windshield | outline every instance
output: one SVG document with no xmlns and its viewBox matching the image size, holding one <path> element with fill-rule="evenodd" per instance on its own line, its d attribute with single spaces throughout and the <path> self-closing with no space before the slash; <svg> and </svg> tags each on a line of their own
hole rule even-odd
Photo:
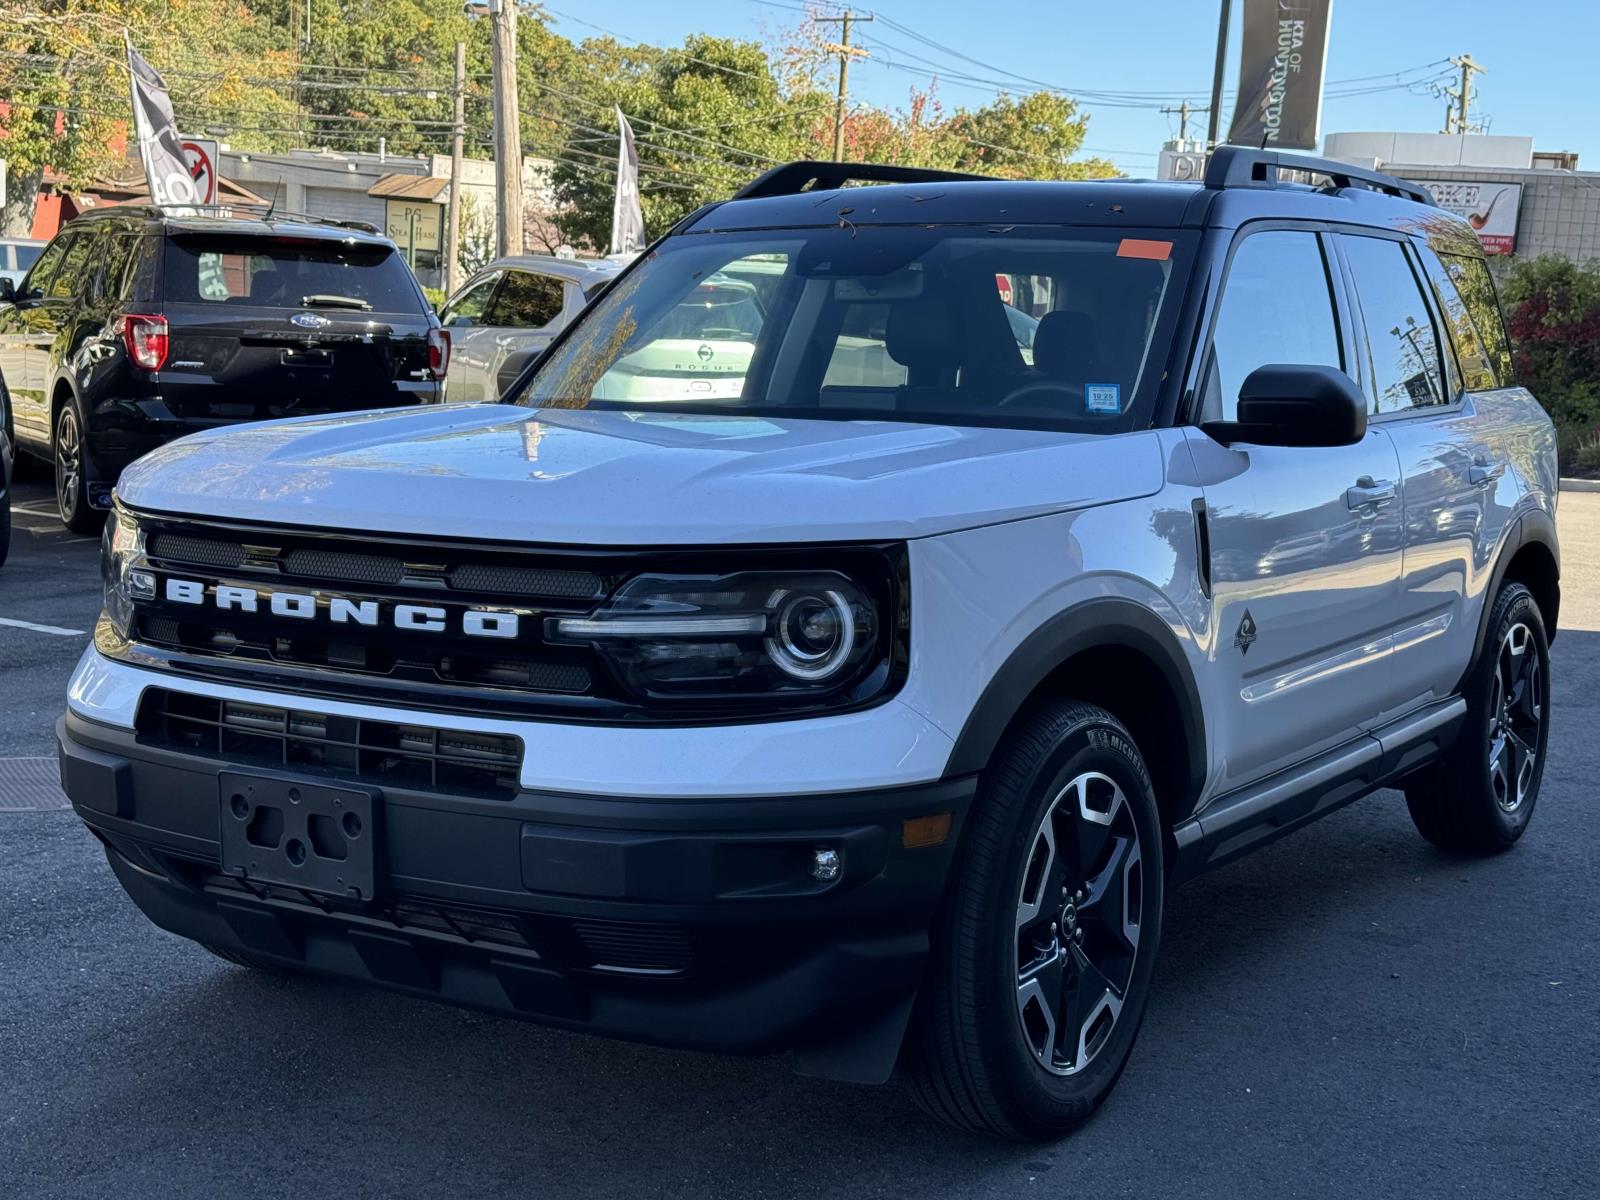
<svg viewBox="0 0 1600 1200">
<path fill-rule="evenodd" d="M 261 237 L 186 237 L 169 239 L 164 267 L 164 289 L 174 302 L 281 308 L 319 307 L 397 313 L 417 312 L 422 304 L 403 259 L 388 246 L 365 243 L 350 244 L 331 239 L 273 239 Z"/>
<path fill-rule="evenodd" d="M 530 407 L 669 409 L 831 418 L 1011 425 L 1116 432 L 1148 424 L 1195 236 L 1187 231 L 1029 227 L 866 227 L 681 235 L 667 239 L 597 301 L 545 360 L 516 401 Z"/>
</svg>

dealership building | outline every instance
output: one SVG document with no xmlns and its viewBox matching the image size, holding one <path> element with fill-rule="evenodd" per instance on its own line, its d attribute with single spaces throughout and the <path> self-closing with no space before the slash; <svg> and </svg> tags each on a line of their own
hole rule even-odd
<svg viewBox="0 0 1600 1200">
<path fill-rule="evenodd" d="M 1326 135 L 1323 156 L 1362 166 L 1373 167 L 1426 185 L 1441 205 L 1459 213 L 1473 223 L 1488 252 L 1529 257 L 1553 253 L 1579 262 L 1600 259 L 1600 172 L 1578 170 L 1576 154 L 1536 151 L 1532 138 L 1494 135 L 1459 135 L 1386 132 L 1346 132 Z"/>
</svg>

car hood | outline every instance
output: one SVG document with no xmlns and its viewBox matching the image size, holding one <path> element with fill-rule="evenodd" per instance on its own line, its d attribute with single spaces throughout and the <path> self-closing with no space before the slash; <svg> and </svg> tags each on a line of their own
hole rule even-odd
<svg viewBox="0 0 1600 1200">
<path fill-rule="evenodd" d="M 1160 441 L 1148 431 L 1114 436 L 870 421 L 839 421 L 631 411 L 530 410 L 503 406 L 441 406 L 261 423 L 182 438 L 140 459 L 123 474 L 117 494 L 133 508 L 258 523 L 526 542 L 615 546 L 907 539 L 1146 495 L 1161 488 L 1163 474 Z"/>
</svg>

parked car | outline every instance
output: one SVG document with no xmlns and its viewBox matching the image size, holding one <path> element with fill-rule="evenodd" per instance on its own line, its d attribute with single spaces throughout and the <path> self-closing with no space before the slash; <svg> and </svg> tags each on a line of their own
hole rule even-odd
<svg viewBox="0 0 1600 1200">
<path fill-rule="evenodd" d="M 116 206 L 71 220 L 36 259 L 19 287 L 0 279 L 0 375 L 10 392 L 18 448 L 54 464 L 60 518 L 74 533 L 93 533 L 101 527 L 120 471 L 141 455 L 186 433 L 254 420 L 439 402 L 450 346 L 416 280 L 391 242 L 362 227 L 277 214 L 253 219 L 168 215 L 152 208 Z"/>
<path fill-rule="evenodd" d="M 29 238 L 0 238 L 0 278 L 10 279 L 13 285 L 19 284 L 28 269 L 38 257 L 46 243 L 42 240 Z"/>
<path fill-rule="evenodd" d="M 60 733 L 64 786 L 126 891 L 155 922 L 252 968 L 332 975 L 511 1015 L 673 1046 L 792 1055 L 803 1073 L 881 1082 L 900 1064 L 928 1112 L 961 1128 L 1017 1139 L 1053 1138 L 1090 1116 L 1121 1076 L 1149 1001 L 1169 889 L 1384 786 L 1399 787 L 1422 837 L 1457 854 L 1504 852 L 1527 830 L 1545 767 L 1560 590 L 1555 432 L 1535 398 L 1516 383 L 1488 268 L 1472 230 L 1405 181 L 1325 160 L 1224 147 L 1200 184 L 994 181 L 894 167 L 793 163 L 683 221 L 560 334 L 511 404 L 281 423 L 202 435 L 147 457 L 127 472 L 106 541 L 104 619 L 73 680 Z M 760 320 L 741 311 L 735 328 L 752 350 L 737 391 L 706 361 L 706 391 L 608 400 L 615 375 L 656 342 L 723 342 L 731 318 L 699 290 L 750 262 L 781 263 Z M 835 362 L 878 333 L 897 372 L 829 381 Z M 1041 312 L 1026 360 L 996 279 Z"/>
<path fill-rule="evenodd" d="M 620 270 L 623 264 L 610 260 L 586 260 L 540 255 L 502 257 L 473 275 L 441 308 L 441 322 L 451 335 L 453 349 L 446 396 L 452 402 L 498 401 L 503 386 L 510 383 Z"/>
</svg>

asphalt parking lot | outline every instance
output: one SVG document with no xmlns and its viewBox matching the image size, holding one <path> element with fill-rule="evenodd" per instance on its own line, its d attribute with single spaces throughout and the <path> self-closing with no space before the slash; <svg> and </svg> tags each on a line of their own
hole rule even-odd
<svg viewBox="0 0 1600 1200">
<path fill-rule="evenodd" d="M 862 1089 L 798 1079 L 781 1060 L 736 1060 L 647 1048 L 564 1033 L 327 982 L 279 980 L 232 967 L 148 924 L 123 897 L 93 840 L 43 789 L 27 809 L 0 812 L 0 1195 L 26 1197 L 278 1195 L 643 1197 L 1262 1196 L 1593 1196 L 1600 1171 L 1600 737 L 1600 494 L 1562 496 L 1565 608 L 1554 655 L 1554 734 L 1538 814 L 1518 849 L 1488 862 L 1444 858 L 1416 836 L 1397 793 L 1383 793 L 1172 894 L 1151 1013 L 1122 1084 L 1095 1121 L 1056 1147 L 1019 1147 L 960 1137 L 924 1119 L 900 1088 Z M 16 543 L 0 578 L 0 768 L 43 770 L 68 675 L 98 611 L 97 545 L 60 531 L 43 485 L 19 486 Z"/>
</svg>

